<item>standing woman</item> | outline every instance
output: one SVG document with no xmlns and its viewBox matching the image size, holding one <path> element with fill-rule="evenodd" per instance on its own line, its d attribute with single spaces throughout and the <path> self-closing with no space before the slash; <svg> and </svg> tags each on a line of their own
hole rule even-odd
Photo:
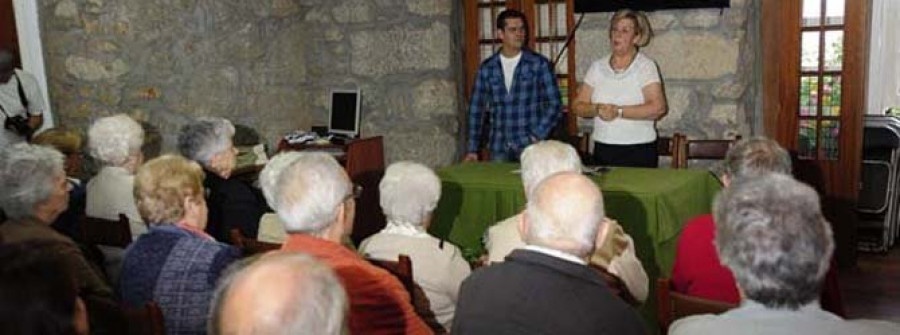
<svg viewBox="0 0 900 335">
<path fill-rule="evenodd" d="M 594 118 L 594 130 L 592 136 L 594 143 L 593 159 L 596 164 L 609 166 L 654 167 L 658 164 L 655 123 L 666 112 L 666 101 L 657 67 L 654 61 L 639 51 L 640 47 L 647 46 L 652 36 L 652 31 L 646 16 L 640 12 L 624 9 L 617 12 L 612 18 L 609 35 L 612 53 L 594 62 L 589 68 L 575 101 L 574 110 L 579 117 Z"/>
</svg>

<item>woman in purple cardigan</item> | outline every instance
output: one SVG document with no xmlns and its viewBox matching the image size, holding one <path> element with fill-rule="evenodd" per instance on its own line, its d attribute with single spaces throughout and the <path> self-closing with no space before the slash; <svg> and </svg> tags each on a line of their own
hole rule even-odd
<svg viewBox="0 0 900 335">
<path fill-rule="evenodd" d="M 218 242 L 203 231 L 207 222 L 207 209 L 203 192 L 203 171 L 198 164 L 176 155 L 165 155 L 148 162 L 137 171 L 134 188 L 137 207 L 141 215 L 151 226 L 150 231 L 138 239 L 127 249 L 119 286 L 123 302 L 132 306 L 138 306 L 154 300 L 162 308 L 167 334 L 204 334 L 210 302 L 217 281 L 223 269 L 241 255 L 236 248 Z"/>
</svg>

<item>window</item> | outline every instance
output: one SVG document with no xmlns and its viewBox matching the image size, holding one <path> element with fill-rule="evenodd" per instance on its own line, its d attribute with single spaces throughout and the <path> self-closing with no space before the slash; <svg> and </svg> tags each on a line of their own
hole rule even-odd
<svg viewBox="0 0 900 335">
<path fill-rule="evenodd" d="M 798 157 L 802 159 L 825 160 L 837 160 L 839 155 L 838 145 L 840 134 L 841 99 L 842 85 L 844 37 L 844 0 L 803 0 L 801 27 L 799 105 L 797 113 L 799 119 L 798 128 Z"/>
</svg>

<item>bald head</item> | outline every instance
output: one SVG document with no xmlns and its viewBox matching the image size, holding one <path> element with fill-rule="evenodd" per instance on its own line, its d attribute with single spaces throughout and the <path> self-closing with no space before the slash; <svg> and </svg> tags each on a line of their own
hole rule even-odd
<svg viewBox="0 0 900 335">
<path fill-rule="evenodd" d="M 297 253 L 279 252 L 268 254 L 245 268 L 234 273 L 222 280 L 214 298 L 213 314 L 210 320 L 210 334 L 341 334 L 345 324 L 345 317 L 348 307 L 347 296 L 337 277 L 330 268 L 308 255 Z"/>
<path fill-rule="evenodd" d="M 587 257 L 593 250 L 595 240 L 604 215 L 602 194 L 594 182 L 579 173 L 573 172 L 562 172 L 550 176 L 539 183 L 535 188 L 526 210 L 526 232 L 524 236 L 526 243 L 554 249 L 581 257 Z"/>
</svg>

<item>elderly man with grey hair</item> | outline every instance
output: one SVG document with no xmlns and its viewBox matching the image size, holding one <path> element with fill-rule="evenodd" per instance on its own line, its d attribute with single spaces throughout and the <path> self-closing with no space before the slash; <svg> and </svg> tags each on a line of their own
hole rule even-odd
<svg viewBox="0 0 900 335">
<path fill-rule="evenodd" d="M 504 262 L 479 269 L 463 282 L 453 326 L 454 334 L 646 334 L 642 320 L 633 309 L 610 290 L 599 273 L 588 267 L 588 260 L 594 251 L 596 238 L 603 224 L 604 213 L 602 194 L 594 182 L 577 172 L 562 172 L 546 178 L 533 189 L 526 210 L 519 223 L 519 229 L 527 245 L 512 252 Z"/>
<path fill-rule="evenodd" d="M 631 298 L 642 303 L 647 297 L 649 284 L 648 277 L 636 253 L 633 240 L 615 220 L 604 218 L 602 238 L 597 240 L 597 247 L 589 262 L 613 274 L 624 283 Z M 521 156 L 522 168 L 522 180 L 525 190 L 526 198 L 530 198 L 530 194 L 541 180 L 555 173 L 562 172 L 579 172 L 583 169 L 580 159 L 573 146 L 557 141 L 549 140 L 533 144 L 526 148 Z M 500 262 L 515 249 L 524 247 L 525 243 L 516 228 L 522 214 L 518 214 L 500 222 L 489 228 L 485 240 L 488 253 L 488 260 L 492 263 Z"/>
<path fill-rule="evenodd" d="M 238 229 L 246 237 L 257 238 L 259 220 L 267 209 L 261 192 L 242 180 L 230 178 L 236 164 L 237 151 L 233 144 L 235 128 L 231 122 L 223 118 L 213 117 L 204 117 L 191 122 L 181 128 L 178 138 L 178 147 L 182 155 L 199 163 L 205 170 L 204 187 L 207 191 L 208 221 L 207 232 L 219 241 L 228 241 L 231 229 Z"/>
<path fill-rule="evenodd" d="M 714 206 L 716 226 L 715 245 L 722 263 L 733 272 L 743 299 L 740 307 L 717 316 L 709 315 L 694 316 L 676 321 L 670 328 L 670 334 L 714 334 L 719 333 L 742 334 L 900 334 L 900 325 L 875 321 L 848 321 L 821 309 L 817 299 L 834 247 L 830 225 L 822 215 L 819 198 L 812 188 L 783 174 L 771 173 L 747 178 L 738 178 L 717 196 Z"/>
<path fill-rule="evenodd" d="M 328 266 L 310 256 L 300 253 L 277 252 L 268 254 L 239 270 L 231 273 L 221 280 L 214 296 L 208 328 L 209 334 L 215 335 L 234 334 L 263 334 L 272 335 L 307 334 L 340 335 L 346 332 L 346 315 L 348 308 L 347 296 L 336 275 Z"/>
<path fill-rule="evenodd" d="M 75 242 L 51 228 L 50 224 L 68 207 L 68 185 L 63 167 L 63 155 L 52 148 L 24 143 L 19 143 L 0 149 L 0 206 L 9 219 L 0 226 L 0 234 L 4 243 L 49 242 L 47 253 L 73 271 L 77 284 L 78 293 L 85 301 L 89 310 L 89 317 L 95 321 L 109 316 L 102 312 L 106 309 L 94 309 L 95 306 L 115 306 L 113 292 L 104 279 L 101 271 L 88 262 Z M 99 323 L 95 329 L 104 328 Z"/>
<path fill-rule="evenodd" d="M 386 228 L 362 241 L 359 249 L 360 253 L 371 258 L 394 261 L 402 254 L 409 256 L 412 262 L 414 280 L 424 291 L 438 322 L 450 332 L 460 283 L 472 272 L 458 247 L 429 235 L 427 231 L 433 217 L 433 213 L 441 194 L 441 183 L 439 178 L 429 167 L 413 162 L 403 161 L 389 165 L 379 185 L 381 207 L 387 219 Z"/>
<path fill-rule="evenodd" d="M 716 235 L 714 217 L 710 214 L 704 214 L 691 219 L 685 226 L 679 239 L 676 251 L 676 257 L 671 278 L 672 290 L 697 297 L 729 303 L 736 305 L 740 302 L 740 295 L 733 275 L 721 262 L 716 252 L 713 241 Z M 789 154 L 776 141 L 762 137 L 754 137 L 737 142 L 728 152 L 724 160 L 724 173 L 720 178 L 726 189 L 736 179 L 747 178 L 752 179 L 767 173 L 775 173 L 790 174 L 792 169 Z M 821 303 L 825 309 L 839 315 L 843 315 L 843 309 L 838 288 L 836 270 L 832 267 L 826 277 L 826 284 L 823 288 Z"/>
<path fill-rule="evenodd" d="M 430 334 L 431 330 L 416 314 L 411 304 L 409 295 L 397 278 L 387 272 L 368 263 L 353 251 L 340 244 L 352 231 L 355 209 L 354 188 L 343 168 L 328 154 L 317 152 L 302 152 L 298 158 L 280 173 L 273 195 L 277 213 L 284 223 L 288 236 L 281 250 L 306 252 L 327 264 L 334 270 L 344 286 L 350 300 L 350 333 L 381 333 Z"/>
<path fill-rule="evenodd" d="M 88 132 L 88 146 L 92 157 L 103 166 L 99 171 L 86 185 L 86 193 L 85 214 L 90 217 L 102 218 L 109 220 L 118 220 L 120 214 L 124 214 L 129 219 L 129 225 L 133 239 L 147 232 L 147 228 L 138 212 L 133 194 L 134 174 L 137 169 L 143 162 L 143 155 L 141 149 L 144 139 L 144 131 L 140 124 L 125 114 L 118 114 L 112 116 L 100 118 L 93 123 Z"/>
</svg>

